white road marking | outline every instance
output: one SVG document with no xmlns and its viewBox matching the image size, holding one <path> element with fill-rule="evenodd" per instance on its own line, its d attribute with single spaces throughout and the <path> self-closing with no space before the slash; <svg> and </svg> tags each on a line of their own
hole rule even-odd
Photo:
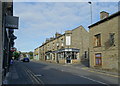
<svg viewBox="0 0 120 86">
<path fill-rule="evenodd" d="M 108 84 L 97 80 L 94 80 L 94 79 L 83 76 L 79 76 L 89 80 L 99 83 L 104 84 L 108 86 L 110 86 Z"/>
<path fill-rule="evenodd" d="M 43 75 L 38 74 L 40 75 L 35 75 L 33 76 L 41 77 Z"/>
</svg>

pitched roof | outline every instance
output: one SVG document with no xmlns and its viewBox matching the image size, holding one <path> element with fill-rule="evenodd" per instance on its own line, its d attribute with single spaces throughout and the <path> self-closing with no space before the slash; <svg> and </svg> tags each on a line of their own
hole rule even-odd
<svg viewBox="0 0 120 86">
<path fill-rule="evenodd" d="M 87 27 L 90 29 L 90 28 L 102 23 L 115 17 L 119 15 L 120 15 L 120 11 L 117 12 L 111 15 L 106 18 L 99 21 Z"/>
</svg>

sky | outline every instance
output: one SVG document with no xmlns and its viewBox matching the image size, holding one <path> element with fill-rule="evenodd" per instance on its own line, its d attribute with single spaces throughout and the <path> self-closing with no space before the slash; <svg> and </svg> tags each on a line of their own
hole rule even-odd
<svg viewBox="0 0 120 86">
<path fill-rule="evenodd" d="M 14 2 L 13 7 L 14 5 L 14 16 L 18 16 L 19 18 L 19 29 L 14 32 L 17 37 L 17 38 L 15 41 L 15 46 L 19 52 L 20 51 L 25 52 L 34 51 L 34 49 L 40 46 L 46 39 L 47 38 L 53 37 L 56 32 L 58 32 L 62 34 L 67 30 L 71 30 L 81 25 L 88 31 L 90 31 L 89 30 L 88 26 L 91 25 L 91 12 L 90 7 L 91 5 L 86 2 L 32 2 L 26 1 L 28 2 Z M 100 13 L 101 11 L 105 11 L 109 13 L 109 15 L 110 15 L 118 11 L 118 2 L 92 2 L 92 24 L 100 20 Z"/>
</svg>

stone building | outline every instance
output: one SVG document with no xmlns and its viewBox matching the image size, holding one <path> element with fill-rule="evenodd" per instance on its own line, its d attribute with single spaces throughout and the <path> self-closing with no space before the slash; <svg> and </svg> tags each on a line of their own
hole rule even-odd
<svg viewBox="0 0 120 86">
<path fill-rule="evenodd" d="M 51 61 L 51 62 L 64 63 L 80 63 L 82 61 L 88 61 L 88 54 L 89 38 L 89 33 L 83 28 L 85 27 L 80 26 L 72 30 L 65 31 L 65 33 L 63 34 L 56 33 L 55 36 L 56 37 L 52 37 L 48 39 L 47 38 L 45 43 L 44 43 L 39 47 L 34 50 L 34 55 L 36 51 L 37 53 L 38 52 L 38 56 L 39 56 L 40 60 Z M 39 53 L 37 50 L 38 48 L 39 49 Z"/>
<path fill-rule="evenodd" d="M 39 48 L 37 48 L 35 49 L 33 55 L 34 53 L 34 58 L 35 60 L 39 60 Z"/>
<path fill-rule="evenodd" d="M 17 21 L 15 21 L 13 22 L 14 19 L 16 19 L 13 15 L 13 2 L 14 1 L 10 0 L 12 2 L 4 2 L 4 0 L 1 1 L 1 0 L 0 1 L 0 85 L 2 85 L 2 81 L 3 81 L 7 73 L 9 72 L 10 62 L 12 58 L 12 56 L 13 50 L 12 50 L 14 47 L 14 40 L 17 38 L 14 34 L 14 29 L 19 29 L 14 27 L 16 27 L 16 26 L 18 27 L 18 25 L 15 24 L 19 22 Z M 14 23 L 14 26 L 13 25 Z"/>
<path fill-rule="evenodd" d="M 94 68 L 104 69 L 109 70 L 118 70 L 118 66 L 120 55 L 119 56 L 120 52 L 120 37 L 119 39 L 120 35 L 120 31 L 119 26 L 120 26 L 119 22 L 120 16 L 120 11 L 109 16 L 109 13 L 102 11 L 100 14 L 100 18 L 101 20 L 95 23 L 90 26 L 89 27 L 90 32 L 89 37 L 89 41 L 90 45 L 89 43 L 90 53 L 90 66 Z"/>
</svg>

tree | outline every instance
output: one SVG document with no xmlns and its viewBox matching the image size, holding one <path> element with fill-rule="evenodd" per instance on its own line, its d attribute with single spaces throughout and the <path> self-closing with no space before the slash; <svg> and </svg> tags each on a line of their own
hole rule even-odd
<svg viewBox="0 0 120 86">
<path fill-rule="evenodd" d="M 31 50 L 28 54 L 30 55 L 30 59 L 33 59 L 33 52 Z"/>
<path fill-rule="evenodd" d="M 14 59 L 18 59 L 20 55 L 20 53 L 15 51 L 14 53 L 13 51 L 13 55 Z"/>
<path fill-rule="evenodd" d="M 26 54 L 25 53 L 21 53 L 23 54 L 23 57 L 26 57 Z"/>
</svg>

